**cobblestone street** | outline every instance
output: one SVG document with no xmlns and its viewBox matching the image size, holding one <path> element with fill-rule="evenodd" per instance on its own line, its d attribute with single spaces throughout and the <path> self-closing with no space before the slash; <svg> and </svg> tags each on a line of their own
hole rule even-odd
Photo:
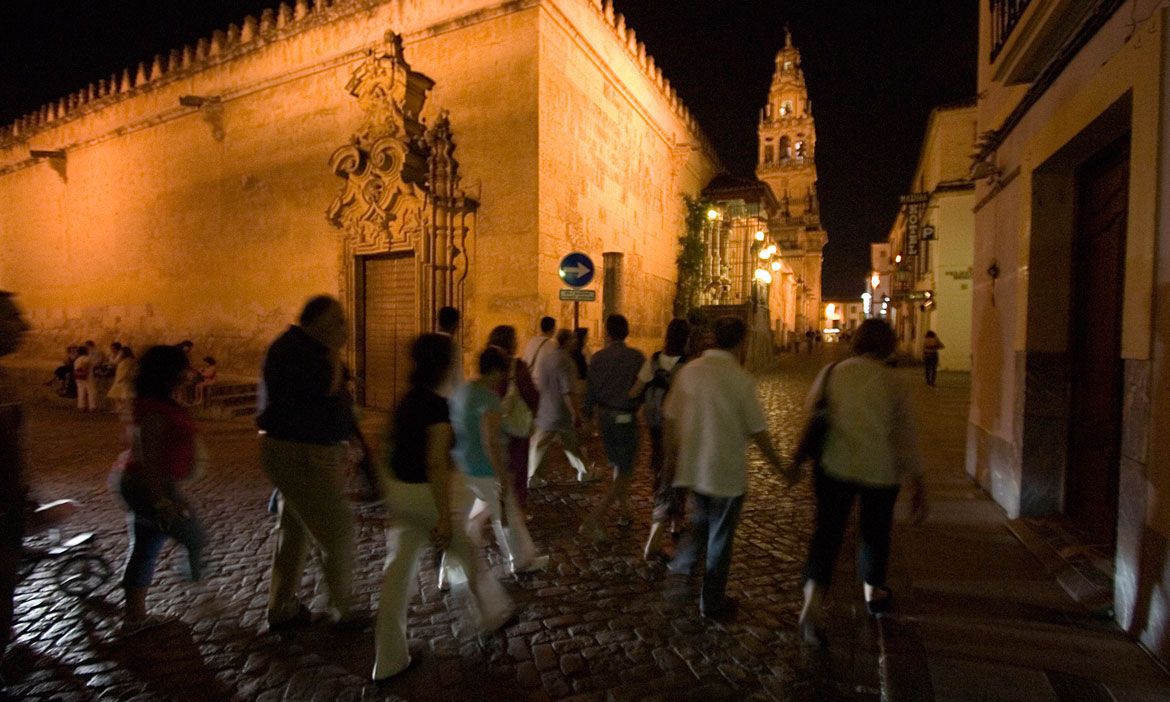
<svg viewBox="0 0 1170 702">
<path fill-rule="evenodd" d="M 640 558 L 652 505 L 644 455 L 634 485 L 637 521 L 626 533 L 609 524 L 610 543 L 595 547 L 576 535 L 577 524 L 607 483 L 579 485 L 561 455 L 552 463 L 552 484 L 532 493 L 533 538 L 552 558 L 546 572 L 507 578 L 494 547 L 490 556 L 518 606 L 519 622 L 490 637 L 462 639 L 453 635 L 454 607 L 436 591 L 433 559 L 424 556 L 419 593 L 411 607 L 409 636 L 424 652 L 422 666 L 381 688 L 367 681 L 374 653 L 371 630 L 341 635 L 319 625 L 293 634 L 267 634 L 264 619 L 273 517 L 264 509 L 271 487 L 258 469 L 256 433 L 249 420 L 201 424 L 214 460 L 210 472 L 188 490 L 210 534 L 208 578 L 193 586 L 181 580 L 175 551 L 163 552 L 149 606 L 178 618 L 175 623 L 126 639 L 115 634 L 122 594 L 116 585 L 127 540 L 122 513 L 104 483 L 119 446 L 118 427 L 113 415 L 81 415 L 61 405 L 29 406 L 30 480 L 41 501 L 61 497 L 80 499 L 85 508 L 65 526 L 68 532 L 97 531 L 97 548 L 114 570 L 108 583 L 87 599 L 60 594 L 52 584 L 52 565 L 42 563 L 18 589 L 16 640 L 4 669 L 16 698 L 35 700 L 277 700 L 454 699 L 525 700 L 556 699 L 862 699 L 876 697 L 875 647 L 857 603 L 837 602 L 830 632 L 835 645 L 826 656 L 805 651 L 794 631 L 800 602 L 799 573 L 813 516 L 809 480 L 787 490 L 752 450 L 754 470 L 737 537 L 729 591 L 742 602 L 736 622 L 720 624 L 698 617 L 696 579 L 691 599 L 667 598 L 662 568 L 646 565 Z M 961 462 L 966 377 L 944 374 L 933 393 L 914 383 L 927 456 Z M 777 370 L 761 375 L 760 388 L 778 444 L 786 454 L 793 442 L 800 405 L 822 357 L 784 356 Z M 360 607 L 375 612 L 384 547 L 381 511 L 359 514 L 357 596 Z M 304 585 L 306 594 L 318 583 L 319 569 L 310 563 Z M 841 569 L 853 567 L 846 549 Z M 601 456 L 594 439 L 590 456 Z"/>
</svg>

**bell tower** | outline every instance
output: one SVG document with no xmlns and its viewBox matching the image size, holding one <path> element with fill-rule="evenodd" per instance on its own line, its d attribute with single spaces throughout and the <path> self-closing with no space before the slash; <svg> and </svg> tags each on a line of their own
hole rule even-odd
<svg viewBox="0 0 1170 702">
<path fill-rule="evenodd" d="M 798 313 L 797 328 L 820 330 L 820 315 L 822 252 L 828 236 L 821 226 L 816 184 L 816 137 L 812 110 L 802 69 L 800 51 L 793 45 L 791 33 L 785 26 L 785 45 L 776 55 L 774 71 L 767 102 L 761 111 L 758 132 L 757 178 L 771 188 L 780 204 L 780 211 L 770 224 L 773 236 L 780 244 L 782 254 L 800 278 Z"/>
</svg>

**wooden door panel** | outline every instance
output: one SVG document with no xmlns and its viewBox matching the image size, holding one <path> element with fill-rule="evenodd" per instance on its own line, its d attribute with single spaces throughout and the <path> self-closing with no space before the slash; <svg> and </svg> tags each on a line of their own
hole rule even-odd
<svg viewBox="0 0 1170 702">
<path fill-rule="evenodd" d="M 409 347 L 417 333 L 415 319 L 415 269 L 413 256 L 367 258 L 363 260 L 364 272 L 364 335 L 363 354 L 365 401 L 366 406 L 382 409 L 392 409 L 405 390 L 409 367 Z"/>
<path fill-rule="evenodd" d="M 1068 469 L 1066 473 L 1065 512 L 1093 543 L 1112 549 L 1116 536 L 1118 467 L 1120 446 L 1123 382 L 1123 369 L 1120 353 L 1128 174 L 1128 142 L 1120 141 L 1086 162 L 1077 172 L 1077 198 L 1076 229 L 1074 233 L 1070 359 L 1071 363 L 1071 395 Z"/>
</svg>

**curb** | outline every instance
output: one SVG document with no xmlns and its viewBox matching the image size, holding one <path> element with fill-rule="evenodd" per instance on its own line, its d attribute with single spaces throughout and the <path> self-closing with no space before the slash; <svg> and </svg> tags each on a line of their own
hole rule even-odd
<svg viewBox="0 0 1170 702">
<path fill-rule="evenodd" d="M 927 658 L 927 654 L 913 619 L 883 614 L 875 618 L 879 652 L 878 660 L 881 697 L 884 702 L 920 701 L 929 702 L 935 699 Z"/>
</svg>

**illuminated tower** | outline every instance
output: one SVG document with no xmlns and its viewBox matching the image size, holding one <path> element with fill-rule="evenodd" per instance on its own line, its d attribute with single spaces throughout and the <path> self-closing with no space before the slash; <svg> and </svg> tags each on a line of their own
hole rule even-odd
<svg viewBox="0 0 1170 702">
<path fill-rule="evenodd" d="M 759 142 L 756 175 L 770 187 L 781 205 L 780 213 L 771 223 L 773 237 L 780 243 L 784 256 L 800 279 L 801 287 L 798 308 L 804 320 L 797 319 L 797 328 L 820 330 L 821 271 L 823 259 L 822 250 L 827 240 L 827 234 L 822 227 L 816 190 L 815 127 L 798 49 L 793 45 L 791 35 L 786 27 L 784 47 L 778 52 L 767 104 L 761 109 L 758 131 Z"/>
</svg>

